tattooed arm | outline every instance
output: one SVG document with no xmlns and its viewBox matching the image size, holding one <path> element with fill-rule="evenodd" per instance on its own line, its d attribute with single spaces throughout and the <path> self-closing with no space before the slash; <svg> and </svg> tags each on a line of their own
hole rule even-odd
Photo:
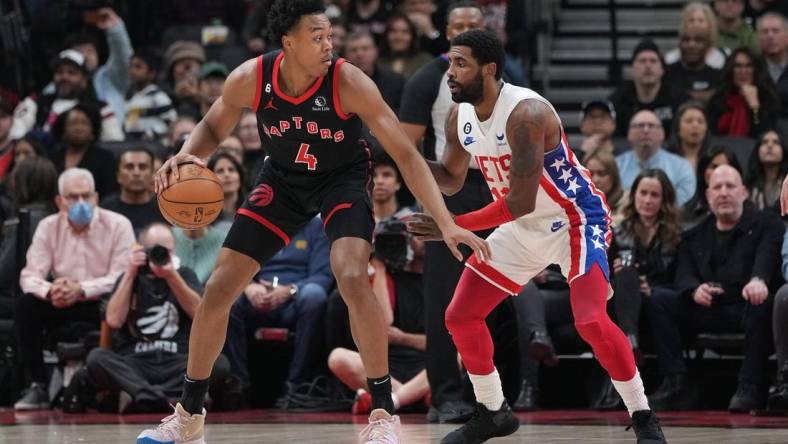
<svg viewBox="0 0 788 444">
<path fill-rule="evenodd" d="M 504 198 L 514 220 L 534 210 L 540 179 L 542 175 L 544 154 L 546 146 L 551 148 L 560 142 L 560 125 L 550 108 L 543 102 L 529 99 L 521 101 L 509 116 L 506 129 L 508 141 L 512 151 L 512 159 L 509 174 L 509 192 Z"/>
</svg>

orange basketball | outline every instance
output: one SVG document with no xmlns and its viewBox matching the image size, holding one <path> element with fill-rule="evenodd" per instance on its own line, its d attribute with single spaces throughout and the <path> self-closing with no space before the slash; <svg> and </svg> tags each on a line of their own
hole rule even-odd
<svg viewBox="0 0 788 444">
<path fill-rule="evenodd" d="M 176 182 L 171 172 L 169 179 L 169 186 L 158 195 L 158 205 L 161 213 L 171 224 L 187 229 L 200 228 L 213 222 L 219 215 L 223 208 L 224 202 L 224 195 L 222 186 L 217 176 L 210 169 L 191 163 L 179 165 L 179 178 Z"/>
</svg>

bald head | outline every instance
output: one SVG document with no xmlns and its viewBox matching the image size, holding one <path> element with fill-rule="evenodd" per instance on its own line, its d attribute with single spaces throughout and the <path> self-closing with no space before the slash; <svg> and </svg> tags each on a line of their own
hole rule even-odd
<svg viewBox="0 0 788 444">
<path fill-rule="evenodd" d="M 735 225 L 740 220 L 744 203 L 748 197 L 748 193 L 743 183 L 741 175 L 737 170 L 729 165 L 719 165 L 713 172 L 709 180 L 709 184 L 705 194 L 707 198 L 711 212 L 715 215 L 718 221 L 718 227 L 721 223 L 727 225 Z"/>
<path fill-rule="evenodd" d="M 149 249 L 156 245 L 161 245 L 170 250 L 170 254 L 174 253 L 175 245 L 174 237 L 170 227 L 167 225 L 160 223 L 153 223 L 145 228 L 140 234 L 140 242 L 145 249 Z"/>
</svg>

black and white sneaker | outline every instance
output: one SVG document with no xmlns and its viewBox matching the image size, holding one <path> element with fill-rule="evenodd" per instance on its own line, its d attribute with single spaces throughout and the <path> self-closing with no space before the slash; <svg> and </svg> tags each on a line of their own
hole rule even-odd
<svg viewBox="0 0 788 444">
<path fill-rule="evenodd" d="M 482 403 L 477 403 L 472 417 L 467 423 L 458 429 L 451 432 L 441 440 L 441 444 L 479 444 L 495 437 L 502 437 L 512 434 L 517 431 L 520 425 L 520 421 L 514 414 L 505 400 L 500 409 L 496 411 L 490 411 Z"/>
<path fill-rule="evenodd" d="M 659 420 L 652 410 L 641 410 L 633 413 L 632 418 L 632 424 L 626 429 L 633 428 L 637 438 L 637 444 L 668 444 L 660 426 Z"/>
<path fill-rule="evenodd" d="M 32 383 L 30 387 L 25 391 L 23 395 L 14 405 L 14 410 L 35 410 L 48 409 L 50 405 L 48 394 L 42 385 L 37 383 Z"/>
</svg>

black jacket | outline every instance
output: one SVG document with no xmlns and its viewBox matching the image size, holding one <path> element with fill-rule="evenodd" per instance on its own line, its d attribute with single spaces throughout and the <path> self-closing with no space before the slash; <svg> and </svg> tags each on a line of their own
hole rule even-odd
<svg viewBox="0 0 788 444">
<path fill-rule="evenodd" d="M 653 110 L 662 123 L 667 137 L 671 132 L 672 120 L 679 105 L 692 98 L 687 93 L 675 87 L 663 78 L 658 94 L 651 103 L 641 103 L 638 98 L 635 86 L 633 81 L 627 81 L 619 85 L 613 93 L 608 98 L 613 103 L 616 113 L 616 136 L 627 136 L 630 119 L 639 111 L 644 109 Z"/>
<path fill-rule="evenodd" d="M 771 292 L 775 292 L 783 280 L 780 272 L 781 264 L 781 247 L 785 228 L 779 217 L 771 211 L 758 211 L 750 202 L 745 202 L 742 217 L 739 223 L 733 230 L 730 248 L 726 257 L 721 260 L 724 273 L 714 273 L 710 263 L 716 241 L 716 218 L 712 213 L 698 225 L 684 234 L 677 256 L 676 288 L 684 295 L 691 298 L 694 291 L 701 283 L 716 282 L 721 283 L 725 292 L 714 300 L 726 304 L 742 302 L 741 290 L 754 277 L 759 277 L 765 281 Z"/>
</svg>

